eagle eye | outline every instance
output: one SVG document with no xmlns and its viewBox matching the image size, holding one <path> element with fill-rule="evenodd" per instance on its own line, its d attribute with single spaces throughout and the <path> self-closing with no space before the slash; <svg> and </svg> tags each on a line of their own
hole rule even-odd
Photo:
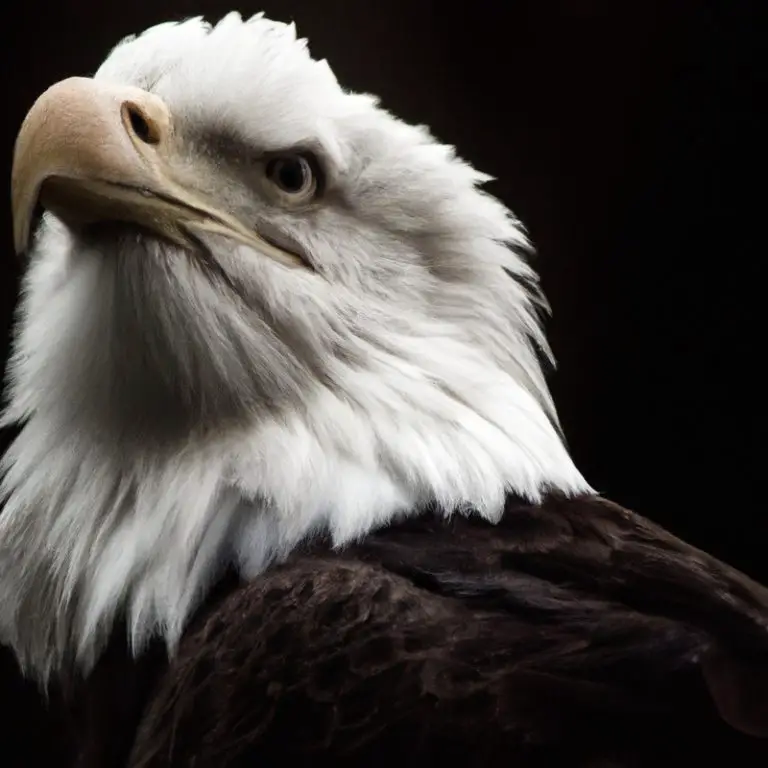
<svg viewBox="0 0 768 768">
<path fill-rule="evenodd" d="M 312 164 L 308 158 L 302 155 L 291 155 L 278 157 L 270 159 L 266 166 L 266 176 L 275 186 L 283 197 L 290 202 L 306 202 L 314 197 L 318 188 L 318 179 Z"/>
</svg>

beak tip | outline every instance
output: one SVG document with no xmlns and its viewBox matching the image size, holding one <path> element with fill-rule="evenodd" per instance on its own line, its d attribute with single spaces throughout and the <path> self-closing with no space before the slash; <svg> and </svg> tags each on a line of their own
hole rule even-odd
<svg viewBox="0 0 768 768">
<path fill-rule="evenodd" d="M 22 256 L 28 251 L 30 236 L 30 222 L 14 215 L 13 229 L 14 247 L 15 255 Z"/>
<path fill-rule="evenodd" d="M 26 238 L 15 233 L 14 240 L 14 251 L 16 256 L 23 256 L 26 250 Z"/>
</svg>

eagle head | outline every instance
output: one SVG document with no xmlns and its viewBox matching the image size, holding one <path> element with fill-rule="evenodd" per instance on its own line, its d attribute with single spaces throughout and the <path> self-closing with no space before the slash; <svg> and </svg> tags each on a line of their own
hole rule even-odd
<svg viewBox="0 0 768 768">
<path fill-rule="evenodd" d="M 15 244 L 28 258 L 9 372 L 3 424 L 20 426 L 19 436 L 4 458 L 0 526 L 0 640 L 12 646 L 24 667 L 40 678 L 69 665 L 90 669 L 119 617 L 125 620 L 135 650 L 157 633 L 173 648 L 191 611 L 222 567 L 233 565 L 250 578 L 315 533 L 339 547 L 393 518 L 429 507 L 499 518 L 507 492 L 535 499 L 551 488 L 570 494 L 590 490 L 563 447 L 538 357 L 548 352 L 537 313 L 542 304 L 534 274 L 522 256 L 527 242 L 510 211 L 478 187 L 487 180 L 421 127 L 406 125 L 381 108 L 374 97 L 346 92 L 325 61 L 314 61 L 292 25 L 229 14 L 213 27 L 199 19 L 160 25 L 118 44 L 92 78 L 71 78 L 49 88 L 30 109 L 16 141 L 12 182 Z"/>
</svg>

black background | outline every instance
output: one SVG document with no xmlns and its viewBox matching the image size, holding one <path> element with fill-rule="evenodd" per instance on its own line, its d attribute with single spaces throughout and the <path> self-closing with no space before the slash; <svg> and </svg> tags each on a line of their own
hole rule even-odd
<svg viewBox="0 0 768 768">
<path fill-rule="evenodd" d="M 768 524 L 762 487 L 765 462 L 762 425 L 763 342 L 759 319 L 765 302 L 758 267 L 767 253 L 760 202 L 766 198 L 758 167 L 766 137 L 766 86 L 758 58 L 767 30 L 743 3 L 676 0 L 477 0 L 470 2 L 311 0 L 263 0 L 255 2 L 133 0 L 127 3 L 61 1 L 17 4 L 3 31 L 3 177 L 9 179 L 13 139 L 26 111 L 43 88 L 66 76 L 91 73 L 119 38 L 164 20 L 203 14 L 214 20 L 230 9 L 295 21 L 317 57 L 328 57 L 344 86 L 381 95 L 384 105 L 408 121 L 430 124 L 437 137 L 456 145 L 467 160 L 498 178 L 492 189 L 523 219 L 538 247 L 537 265 L 555 313 L 548 329 L 560 364 L 552 384 L 572 452 L 590 481 L 604 493 L 768 582 L 768 560 L 762 555 Z M 12 256 L 10 205 L 5 205 L 2 220 L 4 258 L 0 258 L 0 330 L 6 339 L 17 290 L 18 268 Z"/>
</svg>

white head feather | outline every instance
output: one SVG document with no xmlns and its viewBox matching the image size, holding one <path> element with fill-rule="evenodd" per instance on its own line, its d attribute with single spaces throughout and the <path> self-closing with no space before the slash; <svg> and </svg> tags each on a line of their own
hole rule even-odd
<svg viewBox="0 0 768 768">
<path fill-rule="evenodd" d="M 251 250 L 211 236 L 206 243 L 219 271 L 208 273 L 178 247 L 144 234 L 81 240 L 51 214 L 44 215 L 24 282 L 4 423 L 24 426 L 4 459 L 0 524 L 0 640 L 13 646 L 23 665 L 42 680 L 69 664 L 90 670 L 119 616 L 125 616 L 135 650 L 159 632 L 173 650 L 191 612 L 222 567 L 233 563 L 251 579 L 312 534 L 326 531 L 339 547 L 396 517 L 436 503 L 447 514 L 470 507 L 489 520 L 498 520 L 508 491 L 536 500 L 550 488 L 569 494 L 590 491 L 562 444 L 536 350 L 548 351 L 536 315 L 535 275 L 516 252 L 527 247 L 516 221 L 502 205 L 476 188 L 485 179 L 419 127 L 405 125 L 380 108 L 374 98 L 344 92 L 325 63 L 313 61 L 292 26 L 230 14 L 213 28 L 198 19 L 158 26 L 118 45 L 98 71 L 95 79 L 136 85 L 162 96 L 188 140 L 196 179 L 223 204 L 298 245 L 317 271 L 289 270 Z M 310 210 L 290 211 L 265 200 L 238 151 L 215 148 L 226 141 L 261 152 L 310 145 L 322 155 L 329 182 L 322 203 Z"/>
</svg>

